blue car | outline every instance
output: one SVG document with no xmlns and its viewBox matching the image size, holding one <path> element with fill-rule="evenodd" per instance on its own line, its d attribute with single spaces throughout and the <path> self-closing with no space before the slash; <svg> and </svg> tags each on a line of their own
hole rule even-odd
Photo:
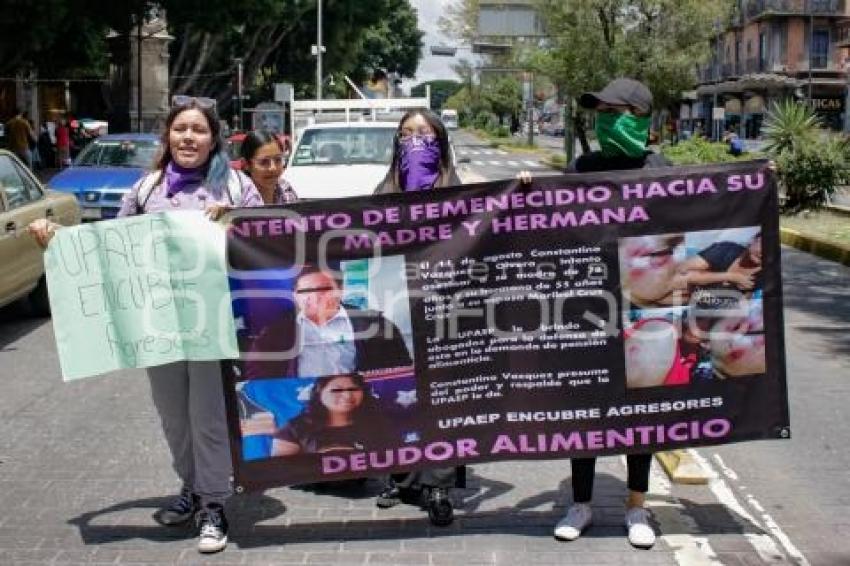
<svg viewBox="0 0 850 566">
<path fill-rule="evenodd" d="M 122 198 L 131 188 L 133 184 L 152 168 L 160 145 L 159 136 L 152 134 L 105 134 L 90 142 L 77 157 L 71 166 L 53 177 L 48 184 L 49 189 L 74 194 L 80 203 L 83 220 L 94 220 L 114 218 L 120 208 Z"/>
</svg>

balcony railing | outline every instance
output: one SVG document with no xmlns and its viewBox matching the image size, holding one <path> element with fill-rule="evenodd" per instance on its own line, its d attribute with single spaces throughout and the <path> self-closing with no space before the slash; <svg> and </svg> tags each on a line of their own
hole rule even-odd
<svg viewBox="0 0 850 566">
<path fill-rule="evenodd" d="M 769 15 L 801 15 L 828 16 L 841 16 L 845 14 L 845 0 L 745 0 L 744 7 L 745 18 L 749 20 Z"/>
</svg>

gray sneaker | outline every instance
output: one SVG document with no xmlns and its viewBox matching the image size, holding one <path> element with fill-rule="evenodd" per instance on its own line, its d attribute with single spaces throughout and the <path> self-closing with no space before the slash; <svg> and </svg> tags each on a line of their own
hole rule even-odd
<svg viewBox="0 0 850 566">
<path fill-rule="evenodd" d="M 174 499 L 168 507 L 160 510 L 155 518 L 161 523 L 168 526 L 180 525 L 191 519 L 199 509 L 199 498 L 189 488 L 184 486 L 181 490 L 180 494 Z"/>
</svg>

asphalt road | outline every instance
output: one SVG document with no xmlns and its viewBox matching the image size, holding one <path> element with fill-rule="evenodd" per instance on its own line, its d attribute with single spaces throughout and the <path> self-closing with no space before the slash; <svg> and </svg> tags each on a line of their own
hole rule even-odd
<svg viewBox="0 0 850 566">
<path fill-rule="evenodd" d="M 685 566 L 787 564 L 838 566 L 850 564 L 850 450 L 850 419 L 847 407 L 850 396 L 850 269 L 789 249 L 784 250 L 785 326 L 793 439 L 744 443 L 692 452 L 717 477 L 707 486 L 672 485 L 654 468 L 649 499 L 661 536 L 653 551 L 634 551 L 625 540 L 621 524 L 625 469 L 622 458 L 600 459 L 594 502 L 596 524 L 584 537 L 570 544 L 553 541 L 550 530 L 568 505 L 569 467 L 565 461 L 513 462 L 473 466 L 468 488 L 458 495 L 459 518 L 450 529 L 432 528 L 419 510 L 404 507 L 378 512 L 373 503 L 377 481 L 358 488 L 331 490 L 278 489 L 231 499 L 229 508 L 232 530 L 229 549 L 207 561 L 212 564 L 536 564 L 667 564 Z M 0 564 L 199 564 L 190 530 L 159 527 L 150 515 L 177 487 L 143 372 L 132 370 L 66 384 L 61 382 L 51 321 L 31 318 L 17 306 L 0 310 Z M 474 173 L 487 179 L 512 177 L 513 167 L 479 166 Z M 479 147 L 456 142 L 461 150 Z"/>
</svg>

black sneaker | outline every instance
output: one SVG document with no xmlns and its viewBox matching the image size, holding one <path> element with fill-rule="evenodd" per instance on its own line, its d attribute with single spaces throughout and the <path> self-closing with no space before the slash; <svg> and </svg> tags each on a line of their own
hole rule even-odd
<svg viewBox="0 0 850 566">
<path fill-rule="evenodd" d="M 389 483 L 384 489 L 376 498 L 376 505 L 380 508 L 390 508 L 402 503 L 402 498 L 401 489 L 392 483 Z"/>
<path fill-rule="evenodd" d="M 199 508 L 199 498 L 187 487 L 183 487 L 179 495 L 173 500 L 169 506 L 159 511 L 155 518 L 161 523 L 168 526 L 180 525 L 192 518 Z"/>
<path fill-rule="evenodd" d="M 442 527 L 450 525 L 453 521 L 454 517 L 452 504 L 449 498 L 448 490 L 441 488 L 432 488 L 429 494 L 427 506 L 428 515 L 430 520 L 433 525 Z"/>
<path fill-rule="evenodd" d="M 214 553 L 222 550 L 226 547 L 227 541 L 228 525 L 222 505 L 216 503 L 212 503 L 201 509 L 197 517 L 199 529 L 198 551 L 202 553 Z"/>
</svg>

